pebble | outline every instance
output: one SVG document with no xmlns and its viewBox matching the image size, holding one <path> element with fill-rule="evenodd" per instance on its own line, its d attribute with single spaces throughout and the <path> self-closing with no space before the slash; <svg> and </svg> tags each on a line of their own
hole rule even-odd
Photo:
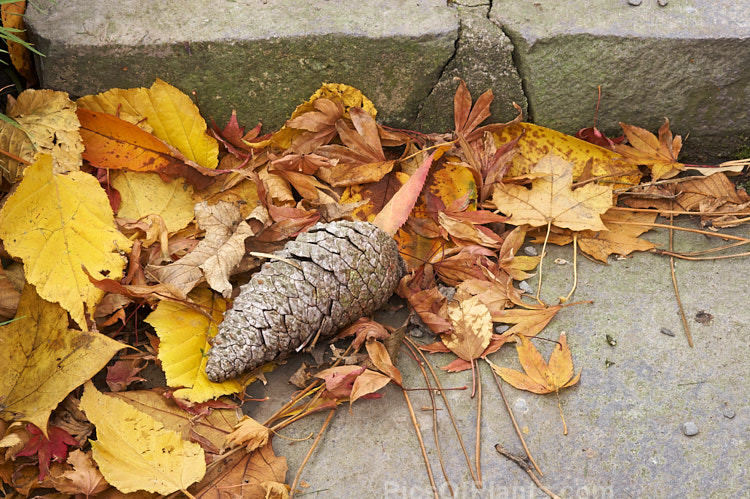
<svg viewBox="0 0 750 499">
<path fill-rule="evenodd" d="M 556 258 L 554 261 L 555 264 L 560 265 L 566 265 L 569 263 L 566 259 L 560 258 Z"/>
<path fill-rule="evenodd" d="M 514 403 L 514 409 L 519 412 L 524 413 L 528 411 L 528 407 L 526 402 L 524 398 L 518 398 Z"/>
<path fill-rule="evenodd" d="M 734 418 L 736 414 L 734 410 L 731 407 L 725 406 L 723 413 L 724 417 L 728 419 L 732 419 Z"/>
<path fill-rule="evenodd" d="M 682 425 L 682 429 L 683 433 L 687 436 L 693 436 L 698 434 L 699 430 L 697 426 L 694 422 L 690 421 L 687 422 L 686 422 Z"/>
<path fill-rule="evenodd" d="M 438 287 L 439 292 L 443 295 L 449 300 L 452 300 L 456 292 L 456 288 L 454 287 L 446 286 L 439 284 Z"/>
<path fill-rule="evenodd" d="M 642 1 L 643 0 L 628 0 L 628 4 L 633 6 L 637 6 L 641 5 Z"/>
<path fill-rule="evenodd" d="M 509 327 L 511 326 L 504 324 L 496 324 L 494 327 L 494 333 L 497 334 L 502 334 L 511 328 Z"/>
<path fill-rule="evenodd" d="M 529 284 L 525 281 L 520 281 L 519 284 L 519 288 L 526 293 L 533 293 L 533 290 Z"/>
<path fill-rule="evenodd" d="M 414 327 L 410 329 L 410 335 L 415 338 L 422 338 L 425 334 L 424 330 L 420 327 Z"/>
<path fill-rule="evenodd" d="M 536 248 L 532 246 L 526 246 L 524 249 L 524 253 L 528 256 L 537 256 L 538 254 L 538 252 Z"/>
<path fill-rule="evenodd" d="M 668 0 L 657 0 L 658 5 L 663 7 L 667 5 L 668 5 Z"/>
<path fill-rule="evenodd" d="M 661 327 L 663 328 L 660 328 L 660 332 L 668 336 L 674 337 L 675 335 L 675 333 L 665 327 Z"/>
</svg>

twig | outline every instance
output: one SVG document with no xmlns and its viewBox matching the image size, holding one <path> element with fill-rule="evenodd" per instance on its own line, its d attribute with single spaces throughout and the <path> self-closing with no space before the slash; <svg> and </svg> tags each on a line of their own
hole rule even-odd
<svg viewBox="0 0 750 499">
<path fill-rule="evenodd" d="M 538 287 L 537 292 L 535 297 L 541 306 L 546 304 L 540 299 L 540 294 L 542 286 L 543 267 L 543 263 L 546 252 L 546 247 L 551 229 L 551 221 L 549 221 L 547 225 L 547 230 L 544 241 L 541 255 L 542 256 L 539 262 L 538 269 L 539 278 L 538 279 Z"/>
<path fill-rule="evenodd" d="M 408 392 L 402 388 L 402 392 L 405 398 L 412 422 L 417 435 L 423 457 L 435 499 L 439 499 L 439 495 L 429 461 L 424 443 L 414 410 L 408 395 Z"/>
<path fill-rule="evenodd" d="M 477 392 L 477 407 L 476 430 L 475 455 L 475 459 L 477 475 L 477 480 L 476 485 L 478 489 L 482 489 L 481 460 L 481 424 L 482 402 L 482 384 L 479 366 L 475 359 L 472 359 L 472 365 L 476 366 L 477 384 L 478 387 Z"/>
<path fill-rule="evenodd" d="M 578 232 L 573 232 L 573 247 L 574 253 L 573 257 L 574 273 L 574 279 L 572 287 L 566 297 L 560 299 L 560 303 L 564 303 L 568 301 L 571 297 L 575 290 L 577 286 L 577 244 Z"/>
<path fill-rule="evenodd" d="M 676 226 L 672 226 L 667 224 L 638 222 L 616 221 L 612 221 L 609 223 L 628 225 L 633 225 L 647 227 L 663 228 L 695 233 L 716 237 L 727 240 L 732 240 L 746 242 L 750 242 L 750 239 L 727 234 L 707 231 Z"/>
<path fill-rule="evenodd" d="M 531 468 L 527 460 L 522 457 L 514 455 L 505 449 L 502 445 L 498 443 L 495 446 L 496 451 L 503 456 L 515 463 L 528 474 L 537 487 L 551 498 L 556 499 L 561 499 L 561 497 L 551 491 L 544 486 Z"/>
<path fill-rule="evenodd" d="M 687 215 L 691 216 L 702 215 L 709 216 L 728 215 L 743 216 L 750 215 L 750 212 L 745 211 L 737 212 L 715 211 L 698 212 L 694 211 L 676 210 L 670 210 L 647 208 L 636 208 L 615 206 L 610 208 L 611 210 L 632 212 L 653 213 L 662 214 Z"/>
<path fill-rule="evenodd" d="M 511 408 L 505 395 L 499 378 L 490 364 L 490 367 L 504 403 L 517 434 L 528 459 L 540 476 L 543 476 L 543 474 L 529 451 L 522 433 L 517 423 Z"/>
<path fill-rule="evenodd" d="M 689 346 L 692 348 L 693 344 L 691 333 L 679 292 L 676 278 L 674 260 L 674 256 L 670 256 L 670 266 L 672 282 L 683 325 Z M 669 251 L 673 252 L 673 243 L 674 233 L 671 227 L 669 233 Z M 672 224 L 674 215 L 670 214 L 670 227 Z"/>
<path fill-rule="evenodd" d="M 295 490 L 301 476 L 303 470 L 310 458 L 322 436 L 329 424 L 336 411 L 335 409 L 331 409 L 319 432 L 312 445 L 300 466 L 295 476 L 290 490 L 289 497 L 290 499 L 294 496 Z"/>
<path fill-rule="evenodd" d="M 405 338 L 405 341 L 411 349 L 418 353 L 430 371 L 437 386 L 440 394 L 443 399 L 455 432 L 464 455 L 470 472 L 475 483 L 477 483 L 477 476 L 472 465 L 466 448 L 463 441 L 462 437 L 446 396 L 439 380 L 434 370 L 424 354 L 418 347 L 411 338 Z"/>
<path fill-rule="evenodd" d="M 728 255 L 722 255 L 710 257 L 697 257 L 689 256 L 685 254 L 675 253 L 670 251 L 660 250 L 652 250 L 651 252 L 655 254 L 673 257 L 691 261 L 701 261 L 714 260 L 727 259 L 741 257 L 750 256 L 750 252 L 745 252 Z"/>
</svg>

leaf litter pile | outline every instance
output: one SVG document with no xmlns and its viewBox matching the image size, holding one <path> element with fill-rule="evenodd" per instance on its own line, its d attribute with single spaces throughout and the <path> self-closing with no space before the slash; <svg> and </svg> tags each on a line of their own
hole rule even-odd
<svg viewBox="0 0 750 499">
<path fill-rule="evenodd" d="M 25 90 L 7 111 L 21 127 L 4 124 L 0 130 L 3 200 L 0 217 L 3 263 L 0 285 L 0 356 L 5 372 L 0 381 L 0 474 L 5 486 L 22 495 L 54 490 L 65 496 L 141 492 L 217 498 L 229 492 L 246 497 L 288 497 L 299 491 L 298 474 L 288 485 L 286 459 L 273 453 L 272 436 L 304 416 L 326 410 L 328 414 L 308 458 L 340 405 L 380 396 L 378 391 L 391 382 L 402 389 L 435 494 L 437 490 L 407 389 L 426 385 L 445 395 L 425 353 L 452 352 L 456 358 L 442 369 L 472 372 L 478 416 L 481 412 L 480 361 L 487 361 L 503 397 L 502 380 L 519 389 L 556 396 L 581 378 L 563 332 L 546 361 L 535 346 L 538 334 L 571 303 L 574 288 L 554 305 L 541 300 L 546 244 L 572 245 L 574 263 L 578 254 L 600 262 L 644 250 L 689 260 L 716 256 L 676 253 L 639 238 L 648 229 L 668 228 L 675 215 L 694 215 L 701 227 L 689 230 L 732 240 L 719 248 L 737 257 L 750 240 L 718 232 L 750 221 L 750 198 L 726 176 L 743 171 L 744 163 L 711 168 L 678 163 L 681 137 L 673 137 L 667 120 L 657 134 L 623 123 L 624 137 L 610 140 L 593 127 L 570 136 L 515 119 L 509 123 L 486 124 L 493 95 L 488 91 L 474 102 L 461 80 L 454 98 L 455 128 L 450 133 L 426 134 L 377 125 L 375 105 L 353 87 L 327 83 L 295 110 L 282 129 L 261 136 L 260 124 L 246 131 L 233 116 L 227 125 L 207 124 L 189 97 L 159 79 L 150 88 L 116 89 L 71 101 L 65 93 L 48 90 Z M 218 383 L 205 375 L 213 338 L 238 289 L 266 261 L 285 262 L 275 251 L 313 226 L 338 220 L 370 221 L 394 238 L 408 270 L 395 289 L 411 320 L 435 335 L 432 344 L 418 344 L 403 332 L 362 316 L 336 335 L 348 347 L 293 376 L 300 390 L 267 421 L 257 422 L 237 410 L 245 403 L 244 389 L 284 359 Z M 515 345 L 524 373 L 492 362 L 491 355 L 508 343 Z M 539 469 L 518 430 L 525 456 L 503 454 L 519 463 L 546 494 Z M 462 447 L 477 488 L 481 487 L 479 416 L 473 457 Z M 167 386 L 137 390 L 145 368 L 162 370 Z M 424 380 L 403 380 L 395 359 L 420 365 Z M 538 257 L 520 251 L 530 241 L 544 244 Z M 536 292 L 519 284 L 534 275 L 539 278 Z M 561 407 L 561 433 L 568 433 Z"/>
</svg>

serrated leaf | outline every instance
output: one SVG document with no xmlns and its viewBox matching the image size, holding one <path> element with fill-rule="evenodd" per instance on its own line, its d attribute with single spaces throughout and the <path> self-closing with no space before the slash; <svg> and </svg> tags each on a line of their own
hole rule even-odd
<svg viewBox="0 0 750 499">
<path fill-rule="evenodd" d="M 222 322 L 223 314 L 227 307 L 227 302 L 223 298 L 214 296 L 212 292 L 205 288 L 197 288 L 189 295 L 208 315 L 204 315 L 185 304 L 165 301 L 161 301 L 145 321 L 154 327 L 160 339 L 159 357 L 167 379 L 168 386 L 180 389 L 175 392 L 175 396 L 194 402 L 201 402 L 221 396 L 239 392 L 243 386 L 236 380 L 230 380 L 220 383 L 210 382 L 205 372 L 207 360 L 206 354 L 210 348 L 209 339 L 216 335 L 218 323 Z"/>
<path fill-rule="evenodd" d="M 184 489 L 203 478 L 206 468 L 204 453 L 199 445 L 182 439 L 178 433 L 165 429 L 161 423 L 117 398 L 109 397 L 98 392 L 91 382 L 87 382 L 79 405 L 89 419 L 97 428 L 97 441 L 91 441 L 93 457 L 106 480 L 121 492 L 128 493 L 143 490 L 166 495 Z"/>
<path fill-rule="evenodd" d="M 37 287 L 38 294 L 44 299 L 60 303 L 83 329 L 87 329 L 85 311 L 92 312 L 104 293 L 90 282 L 82 267 L 98 278 L 120 279 L 126 260 L 118 253 L 131 248 L 132 242 L 115 229 L 113 216 L 106 194 L 94 176 L 81 172 L 73 172 L 66 175 L 53 173 L 51 156 L 45 155 L 26 170 L 23 180 L 0 211 L 0 236 L 7 251 L 15 257 L 23 260 L 27 281 Z"/>
<path fill-rule="evenodd" d="M 33 286 L 27 285 L 22 294 L 15 320 L 0 328 L 0 364 L 4 369 L 4 374 L 0 378 L 0 416 L 5 420 L 21 420 L 30 422 L 46 432 L 48 419 L 51 412 L 72 390 L 101 370 L 118 350 L 123 349 L 124 345 L 101 334 L 68 329 L 68 319 L 66 311 L 56 304 L 50 303 L 40 298 L 35 291 Z"/>
</svg>

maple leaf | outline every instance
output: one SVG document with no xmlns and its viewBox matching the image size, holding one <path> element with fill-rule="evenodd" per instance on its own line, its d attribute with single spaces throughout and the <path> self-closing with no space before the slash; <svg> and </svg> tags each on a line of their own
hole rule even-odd
<svg viewBox="0 0 750 499">
<path fill-rule="evenodd" d="M 200 480 L 205 474 L 205 459 L 203 449 L 197 444 L 183 440 L 178 433 L 168 430 L 158 421 L 121 400 L 101 394 L 90 381 L 86 383 L 80 406 L 90 421 L 97 427 L 97 441 L 91 441 L 93 457 L 106 480 L 120 491 L 126 493 L 144 490 L 166 495 L 179 490 L 184 490 L 191 484 Z"/>
<path fill-rule="evenodd" d="M 599 217 L 612 206 L 612 192 L 610 188 L 601 185 L 587 184 L 575 191 L 571 190 L 572 182 L 572 164 L 551 153 L 544 158 L 534 167 L 533 172 L 545 175 L 534 179 L 530 190 L 522 186 L 505 184 L 497 187 L 493 194 L 492 203 L 503 212 L 512 216 L 507 222 L 516 225 L 528 224 L 534 226 L 540 226 L 550 224 L 575 230 L 607 230 Z"/>
<path fill-rule="evenodd" d="M 216 296 L 207 288 L 197 288 L 188 295 L 206 312 L 202 313 L 183 303 L 161 301 L 146 320 L 156 331 L 160 339 L 159 356 L 169 387 L 181 388 L 175 392 L 175 396 L 194 402 L 201 402 L 223 395 L 237 393 L 241 388 L 241 383 L 234 379 L 219 383 L 210 382 L 205 373 L 207 358 L 206 353 L 210 348 L 209 339 L 217 334 L 217 325 L 222 319 L 227 306 L 226 300 Z"/>
<path fill-rule="evenodd" d="M 158 78 L 150 88 L 112 89 L 101 94 L 82 97 L 77 102 L 79 108 L 102 112 L 117 116 L 124 112 L 130 115 L 146 119 L 153 130 L 153 135 L 179 150 L 187 159 L 203 167 L 214 169 L 218 164 L 218 141 L 207 134 L 207 125 L 196 106 L 189 97 L 173 86 Z"/>
<path fill-rule="evenodd" d="M 104 293 L 91 284 L 82 267 L 88 268 L 96 276 L 120 279 L 126 262 L 119 252 L 128 250 L 132 245 L 131 241 L 115 229 L 113 216 L 106 195 L 94 176 L 81 172 L 73 172 L 66 175 L 53 173 L 51 156 L 43 155 L 38 161 L 26 169 L 23 180 L 13 194 L 8 197 L 0 213 L 0 233 L 5 249 L 12 255 L 23 260 L 27 281 L 36 286 L 41 297 L 61 304 L 82 328 L 86 328 L 85 308 L 92 312 Z"/>
<path fill-rule="evenodd" d="M 148 365 L 141 359 L 130 359 L 128 360 L 119 360 L 113 365 L 107 367 L 107 372 L 106 383 L 112 392 L 122 391 L 126 389 L 128 385 L 134 382 L 146 381 L 146 379 L 136 375 Z"/>
<path fill-rule="evenodd" d="M 368 318 L 362 317 L 336 334 L 336 339 L 343 338 L 352 335 L 356 336 L 352 343 L 352 347 L 357 350 L 364 342 L 373 339 L 386 339 L 390 334 L 383 325 Z"/>
<path fill-rule="evenodd" d="M 382 395 L 374 393 L 392 380 L 387 376 L 365 368 L 364 366 L 339 366 L 323 370 L 315 375 L 317 377 L 325 380 L 326 389 L 322 395 L 323 398 L 327 398 L 340 399 L 349 398 L 350 405 L 359 398 L 371 399 L 380 397 Z"/>
<path fill-rule="evenodd" d="M 47 302 L 39 297 L 31 285 L 27 285 L 22 294 L 15 320 L 6 325 L 0 327 L 0 363 L 4 368 L 4 374 L 0 378 L 0 400 L 2 404 L 0 415 L 3 420 L 25 420 L 46 431 L 49 414 L 72 390 L 97 373 L 124 345 L 101 334 L 68 329 L 68 315 L 59 305 Z"/>
<path fill-rule="evenodd" d="M 66 494 L 81 494 L 88 498 L 97 494 L 110 487 L 96 467 L 92 460 L 90 452 L 85 453 L 80 450 L 75 450 L 69 454 L 67 461 L 73 468 L 62 473 L 61 476 L 53 478 L 53 482 L 57 490 Z"/>
<path fill-rule="evenodd" d="M 519 335 L 520 342 L 517 346 L 519 359 L 525 373 L 511 369 L 498 366 L 490 362 L 493 370 L 507 382 L 516 388 L 539 394 L 545 394 L 554 392 L 558 394 L 560 389 L 574 385 L 579 381 L 581 372 L 574 376 L 572 356 L 567 343 L 566 333 L 562 332 L 548 362 L 545 362 L 541 355 L 528 338 L 524 335 Z M 558 396 L 558 404 L 564 427 L 564 434 L 567 434 L 567 429 L 560 405 Z"/>
<path fill-rule="evenodd" d="M 333 160 L 338 160 L 337 164 L 324 166 L 318 173 L 319 177 L 334 187 L 347 186 L 377 181 L 393 169 L 395 161 L 386 159 L 382 146 L 377 125 L 372 116 L 360 108 L 350 108 L 349 114 L 356 131 L 351 130 L 345 121 L 340 119 L 336 123 L 336 128 L 338 135 L 344 146 L 334 144 L 319 147 L 316 152 Z"/>
<path fill-rule="evenodd" d="M 46 435 L 36 426 L 32 424 L 27 424 L 26 429 L 31 434 L 31 438 L 26 444 L 23 449 L 14 456 L 16 457 L 37 455 L 39 464 L 39 481 L 42 482 L 49 471 L 49 467 L 52 460 L 59 462 L 65 462 L 69 445 L 78 446 L 78 442 L 65 430 L 56 426 L 50 425 L 47 429 Z"/>
<path fill-rule="evenodd" d="M 79 170 L 81 163 L 81 154 L 84 148 L 79 131 L 80 123 L 75 114 L 75 104 L 68 97 L 67 93 L 45 89 L 41 90 L 30 89 L 21 93 L 7 111 L 7 115 L 18 123 L 19 127 L 6 122 L 0 122 L 0 149 L 8 152 L 22 160 L 22 162 L 4 154 L 0 159 L 0 165 L 3 177 L 13 184 L 20 179 L 25 168 L 33 161 L 38 153 L 51 154 L 55 173 L 60 173 Z"/>
<path fill-rule="evenodd" d="M 676 160 L 682 146 L 682 139 L 679 135 L 674 138 L 669 128 L 669 120 L 665 117 L 665 121 L 658 131 L 659 137 L 640 127 L 620 123 L 630 145 L 619 145 L 615 147 L 615 151 L 622 155 L 629 161 L 637 165 L 644 165 L 650 167 L 653 181 L 672 178 L 685 168 L 685 165 Z"/>
<path fill-rule="evenodd" d="M 225 448 L 230 448 L 242 445 L 246 447 L 247 451 L 251 452 L 260 447 L 266 446 L 271 435 L 271 430 L 248 416 L 243 416 L 234 429 L 226 438 Z"/>
<path fill-rule="evenodd" d="M 233 109 L 229 120 L 223 130 L 219 129 L 215 122 L 212 121 L 212 130 L 213 134 L 226 148 L 228 152 L 238 158 L 245 159 L 255 148 L 247 144 L 250 142 L 259 142 L 266 138 L 270 138 L 270 135 L 259 138 L 261 127 L 261 122 L 246 133 L 245 128 L 240 126 L 237 120 L 236 111 Z"/>
</svg>

